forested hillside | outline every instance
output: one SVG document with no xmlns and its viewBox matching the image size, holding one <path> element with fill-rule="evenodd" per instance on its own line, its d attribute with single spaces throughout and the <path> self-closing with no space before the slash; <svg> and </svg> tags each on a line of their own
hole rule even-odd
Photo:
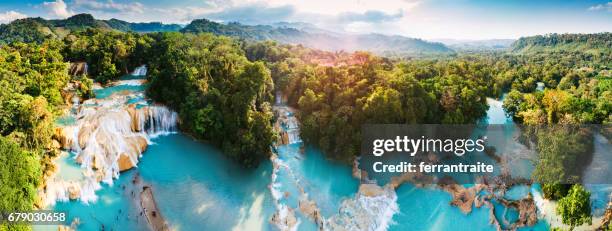
<svg viewBox="0 0 612 231">
<path fill-rule="evenodd" d="M 571 52 L 608 53 L 612 52 L 612 33 L 608 32 L 603 33 L 589 34 L 554 34 L 540 35 L 520 38 L 512 44 L 511 51 L 519 53 L 553 52 L 558 52 L 562 51 Z"/>
<path fill-rule="evenodd" d="M 126 32 L 130 31 L 135 32 L 177 31 L 181 29 L 181 26 L 176 24 L 164 24 L 156 22 L 144 23 L 132 23 L 116 19 L 104 20 L 95 19 L 91 14 L 77 14 L 66 19 L 56 20 L 46 20 L 40 17 L 32 18 L 19 19 L 7 24 L 0 24 L 0 43 L 23 42 L 35 42 L 40 43 L 47 39 L 62 39 L 72 31 L 79 30 L 83 30 L 89 28 L 95 28 L 107 30 L 116 30 Z"/>
<path fill-rule="evenodd" d="M 412 55 L 435 54 L 442 54 L 453 53 L 452 50 L 440 43 L 433 43 L 418 39 L 399 36 L 390 36 L 377 34 L 350 35 L 338 33 L 326 33 L 322 30 L 318 32 L 307 32 L 302 30 L 289 27 L 280 26 L 268 26 L 262 25 L 252 26 L 236 23 L 222 24 L 205 19 L 199 19 L 193 21 L 180 31 L 184 32 L 193 33 L 208 32 L 216 34 L 236 37 L 248 40 L 273 40 L 281 43 L 294 44 L 301 44 L 308 47 L 313 48 L 331 51 L 355 51 L 360 50 L 373 52 L 378 54 L 395 55 Z"/>
</svg>

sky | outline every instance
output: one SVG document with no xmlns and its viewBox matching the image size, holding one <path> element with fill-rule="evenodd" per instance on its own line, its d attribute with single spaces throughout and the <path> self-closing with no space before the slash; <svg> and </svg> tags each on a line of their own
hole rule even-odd
<svg viewBox="0 0 612 231">
<path fill-rule="evenodd" d="M 369 33 L 394 34 L 426 39 L 448 39 L 469 40 L 492 39 L 512 39 L 524 36 L 551 33 L 588 33 L 612 31 L 612 0 L 568 0 L 562 1 L 510 0 L 272 0 L 75 0 L 0 0 L 0 23 L 6 23 L 22 17 L 65 18 L 78 13 L 89 13 L 100 19 L 115 18 L 133 22 L 156 22 L 188 24 L 193 19 L 206 18 L 221 22 L 240 22 L 244 24 L 268 24 L 278 22 L 305 22 L 327 30 L 350 33 Z"/>
</svg>

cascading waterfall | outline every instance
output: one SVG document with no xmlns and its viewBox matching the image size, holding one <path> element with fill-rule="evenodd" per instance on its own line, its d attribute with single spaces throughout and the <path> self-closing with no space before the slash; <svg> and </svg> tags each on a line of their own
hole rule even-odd
<svg viewBox="0 0 612 231">
<path fill-rule="evenodd" d="M 302 142 L 300 135 L 299 125 L 292 111 L 285 107 L 277 107 L 277 113 L 279 114 L 278 119 L 280 126 L 277 126 L 281 133 L 281 143 L 286 144 L 293 144 Z"/>
<path fill-rule="evenodd" d="M 378 231 L 387 230 L 389 226 L 393 223 L 392 218 L 399 211 L 399 207 L 397 203 L 397 195 L 394 189 L 390 187 L 384 187 L 380 193 L 376 195 L 368 195 L 364 191 L 360 190 L 354 198 L 345 200 L 342 203 L 339 213 L 327 219 L 325 225 L 326 229 L 333 230 L 343 229 L 344 230 L 374 230 Z"/>
<path fill-rule="evenodd" d="M 155 105 L 147 105 L 139 108 L 134 104 L 128 104 L 129 95 L 123 94 L 115 94 L 110 97 L 103 99 L 91 99 L 86 101 L 81 105 L 76 104 L 75 116 L 77 120 L 74 125 L 62 127 L 55 132 L 61 143 L 62 147 L 73 154 L 76 161 L 83 170 L 83 178 L 79 181 L 65 181 L 61 179 L 52 179 L 48 181 L 43 199 L 46 205 L 51 205 L 58 201 L 78 198 L 84 202 L 96 201 L 95 191 L 101 187 L 99 181 L 111 185 L 113 180 L 119 177 L 120 172 L 135 167 L 143 153 L 151 142 L 151 138 L 177 132 L 178 114 L 163 106 Z"/>
<path fill-rule="evenodd" d="M 337 214 L 327 217 L 323 216 L 315 201 L 311 200 L 307 191 L 303 186 L 304 184 L 292 169 L 293 167 L 275 153 L 271 158 L 273 170 L 269 187 L 277 210 L 270 221 L 280 230 L 297 230 L 301 222 L 294 213 L 299 212 L 314 221 L 320 230 L 386 230 L 392 223 L 392 218 L 399 210 L 397 202 L 397 194 L 391 186 L 380 187 L 376 185 L 363 185 L 353 198 L 344 199 Z M 282 134 L 286 133 L 288 137 L 288 145 L 302 142 L 299 135 L 299 124 L 290 108 L 282 106 L 275 106 Z M 282 189 L 288 183 L 296 187 L 299 195 L 295 195 L 299 202 L 298 208 L 292 208 L 288 204 Z M 280 172 L 287 173 L 286 179 L 290 182 L 284 182 L 279 179 Z M 302 158 L 295 157 L 284 157 L 297 162 Z"/>
<path fill-rule="evenodd" d="M 136 67 L 132 73 L 131 74 L 131 75 L 136 76 L 146 76 L 147 72 L 147 69 L 145 65 L 141 65 L 143 66 Z"/>
</svg>

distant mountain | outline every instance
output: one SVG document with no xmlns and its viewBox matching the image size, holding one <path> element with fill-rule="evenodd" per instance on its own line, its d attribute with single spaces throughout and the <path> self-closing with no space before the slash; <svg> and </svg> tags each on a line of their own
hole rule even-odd
<svg viewBox="0 0 612 231">
<path fill-rule="evenodd" d="M 223 24 L 204 19 L 195 20 L 183 28 L 180 24 L 163 24 L 158 22 L 142 23 L 133 23 L 116 19 L 104 20 L 99 20 L 88 14 L 77 14 L 66 19 L 56 20 L 46 20 L 42 18 L 31 18 L 19 19 L 7 24 L 0 25 L 0 43 L 8 43 L 16 41 L 29 42 L 41 42 L 48 38 L 62 38 L 74 30 L 81 30 L 87 28 L 99 28 L 105 30 L 132 31 L 141 33 L 167 31 L 179 31 L 189 33 L 196 33 L 205 32 L 241 38 L 247 40 L 274 40 L 281 43 L 294 44 L 301 44 L 308 47 L 332 51 L 351 51 L 362 50 L 390 56 L 396 55 L 401 56 L 409 55 L 413 56 L 435 54 L 450 54 L 455 52 L 441 43 L 424 41 L 424 40 L 399 36 L 393 36 L 378 34 L 362 34 L 358 35 L 333 32 L 321 29 L 311 24 L 303 23 L 289 23 L 285 22 L 272 25 L 245 25 L 238 23 Z"/>
<path fill-rule="evenodd" d="M 271 26 L 279 28 L 293 28 L 304 31 L 304 32 L 313 33 L 324 33 L 332 35 L 336 35 L 338 36 L 342 34 L 342 33 L 335 32 L 330 30 L 322 29 L 313 24 L 309 23 L 299 22 L 276 22 L 278 23 L 268 24 Z"/>
<path fill-rule="evenodd" d="M 233 23 L 223 24 L 204 19 L 199 19 L 193 21 L 182 29 L 181 32 L 192 33 L 196 33 L 207 32 L 216 34 L 242 38 L 248 40 L 274 40 L 282 43 L 295 44 L 301 44 L 305 46 L 324 50 L 337 51 L 341 50 L 348 51 L 364 50 L 387 55 L 409 55 L 430 54 L 453 53 L 455 52 L 441 43 L 430 42 L 419 39 L 411 38 L 400 36 L 391 36 L 379 34 L 365 34 L 357 35 L 329 32 L 322 30 L 314 30 L 314 27 L 308 26 L 309 29 L 302 29 L 294 28 L 295 24 L 257 25 L 245 25 L 238 23 Z"/>
<path fill-rule="evenodd" d="M 608 32 L 603 33 L 587 34 L 552 34 L 533 36 L 520 38 L 512 44 L 511 51 L 517 53 L 532 53 L 539 52 L 562 51 L 595 53 L 606 52 L 612 52 L 612 33 Z"/>
<path fill-rule="evenodd" d="M 479 51 L 480 50 L 501 50 L 510 48 L 515 39 L 498 39 L 476 40 L 468 40 L 446 39 L 431 40 L 433 41 L 440 42 L 450 47 L 455 50 Z"/>
<path fill-rule="evenodd" d="M 112 18 L 114 19 L 107 20 L 103 21 L 108 24 L 111 28 L 123 31 L 131 31 L 144 33 L 149 32 L 154 32 L 175 31 L 179 31 L 183 27 L 178 24 L 163 24 L 160 22 L 136 23 L 128 22 Z"/>
<path fill-rule="evenodd" d="M 158 22 L 142 23 L 133 23 L 115 19 L 105 20 L 101 20 L 95 19 L 91 14 L 78 14 L 65 19 L 46 20 L 40 17 L 32 18 L 19 19 L 7 24 L 0 24 L 0 42 L 12 42 L 16 41 L 27 42 L 41 42 L 47 38 L 61 38 L 66 35 L 72 30 L 76 30 L 88 28 L 98 28 L 111 30 L 130 31 L 142 33 L 147 32 L 170 31 L 178 31 L 183 27 L 176 24 L 163 24 Z"/>
</svg>

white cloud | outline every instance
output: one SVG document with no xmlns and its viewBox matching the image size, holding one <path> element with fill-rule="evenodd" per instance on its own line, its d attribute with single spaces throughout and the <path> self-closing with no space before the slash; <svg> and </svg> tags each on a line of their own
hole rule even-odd
<svg viewBox="0 0 612 231">
<path fill-rule="evenodd" d="M 114 13 L 145 13 L 144 5 L 139 2 L 135 2 L 123 4 L 121 3 L 117 3 L 112 0 L 103 1 L 89 0 L 75 0 L 73 6 L 76 8 L 92 11 L 98 11 Z"/>
<path fill-rule="evenodd" d="M 63 0 L 57 0 L 53 2 L 43 2 L 43 6 L 49 11 L 49 13 L 56 17 L 62 18 L 66 18 L 74 14 L 71 10 L 69 10 L 66 4 Z"/>
<path fill-rule="evenodd" d="M 600 11 L 604 10 L 610 12 L 612 12 L 612 2 L 609 2 L 605 4 L 600 4 L 592 6 L 587 9 L 590 11 Z"/>
<path fill-rule="evenodd" d="M 248 24 L 254 24 L 283 21 L 304 21 L 322 25 L 343 24 L 354 22 L 362 22 L 379 23 L 398 20 L 416 7 L 420 5 L 422 0 L 300 0 L 204 0 L 204 7 L 185 7 L 157 8 L 153 10 L 165 15 L 169 21 L 189 22 L 191 20 L 199 18 L 207 18 L 219 21 L 237 21 Z"/>
<path fill-rule="evenodd" d="M 209 7 L 175 7 L 173 8 L 164 9 L 162 8 L 158 8 L 152 9 L 158 12 L 165 16 L 164 21 L 168 22 L 189 23 L 191 20 L 201 18 L 206 14 L 220 12 L 220 10 L 208 8 Z"/>
<path fill-rule="evenodd" d="M 14 11 L 10 10 L 12 11 L 7 11 L 3 13 L 0 13 L 0 24 L 5 23 L 9 23 L 14 20 L 28 17 L 24 14 Z"/>
<path fill-rule="evenodd" d="M 302 12 L 318 14 L 334 15 L 340 12 L 348 12 L 363 13 L 369 11 L 380 11 L 389 14 L 393 14 L 400 10 L 411 10 L 420 4 L 420 1 L 414 0 L 307 0 L 309 1 L 301 0 L 269 0 L 265 2 L 272 6 L 291 5 Z M 258 2 L 262 0 L 235 0 L 234 4 Z"/>
</svg>

